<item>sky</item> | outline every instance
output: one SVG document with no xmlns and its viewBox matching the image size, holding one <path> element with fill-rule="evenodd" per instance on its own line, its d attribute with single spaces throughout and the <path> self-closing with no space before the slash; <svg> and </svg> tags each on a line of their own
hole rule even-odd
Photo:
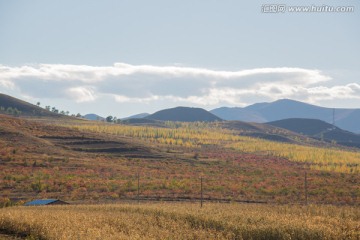
<svg viewBox="0 0 360 240">
<path fill-rule="evenodd" d="M 34 103 L 40 102 L 42 106 L 54 106 L 61 110 L 84 114 L 95 113 L 104 116 L 124 117 L 143 112 L 152 113 L 161 109 L 179 106 L 200 107 L 209 110 L 223 106 L 242 107 L 259 102 L 270 102 L 280 99 L 287 98 L 327 107 L 360 108 L 360 0 L 324 1 L 273 1 L 269 0 L 244 2 L 237 0 L 151 0 L 79 0 L 75 1 L 19 0 L 0 0 L 0 92 Z M 353 7 L 352 12 L 291 12 L 292 6 L 305 7 Z"/>
</svg>

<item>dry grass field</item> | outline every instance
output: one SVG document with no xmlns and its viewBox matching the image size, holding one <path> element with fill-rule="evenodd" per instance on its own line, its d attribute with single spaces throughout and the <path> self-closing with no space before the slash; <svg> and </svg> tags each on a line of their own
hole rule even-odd
<svg viewBox="0 0 360 240">
<path fill-rule="evenodd" d="M 56 240 L 87 239 L 201 239 L 296 239 L 360 239 L 360 208 L 348 207 L 324 206 L 315 205 L 305 206 L 273 205 L 238 204 L 215 204 L 205 203 L 202 209 L 197 203 L 151 203 L 141 204 L 80 205 L 29 207 L 14 207 L 0 209 L 0 229 L 14 235 L 18 234 L 29 239 L 52 239 Z"/>
</svg>

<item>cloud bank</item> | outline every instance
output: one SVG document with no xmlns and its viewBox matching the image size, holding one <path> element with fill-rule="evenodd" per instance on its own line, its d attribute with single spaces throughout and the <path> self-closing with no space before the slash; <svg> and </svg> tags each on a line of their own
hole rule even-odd
<svg viewBox="0 0 360 240">
<path fill-rule="evenodd" d="M 171 66 L 132 65 L 124 63 L 116 63 L 112 66 L 98 66 L 51 64 L 30 65 L 15 67 L 0 65 L 0 89 L 16 90 L 27 96 L 38 98 L 46 98 L 71 99 L 77 102 L 91 102 L 104 97 L 110 97 L 115 101 L 121 103 L 144 103 L 151 104 L 160 101 L 172 102 L 176 105 L 183 104 L 204 106 L 226 105 L 241 106 L 261 100 L 274 100 L 282 98 L 288 98 L 315 103 L 323 100 L 346 99 L 360 100 L 360 85 L 356 83 L 350 83 L 343 85 L 328 86 L 332 79 L 319 70 L 287 67 L 273 68 L 258 68 L 233 71 L 220 71 L 202 68 L 195 68 Z"/>
</svg>

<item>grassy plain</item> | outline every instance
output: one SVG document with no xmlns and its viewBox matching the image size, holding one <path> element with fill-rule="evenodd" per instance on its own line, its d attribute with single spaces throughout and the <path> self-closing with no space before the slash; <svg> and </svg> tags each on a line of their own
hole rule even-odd
<svg viewBox="0 0 360 240">
<path fill-rule="evenodd" d="M 360 239 L 360 213 L 359 208 L 350 207 L 320 206 L 313 205 L 307 206 L 236 204 L 205 204 L 202 209 L 198 204 L 188 203 L 152 203 L 142 204 L 79 205 L 34 207 L 15 207 L 0 209 L 0 229 L 5 230 L 9 233 L 27 236 L 31 239 L 54 239 L 58 240 L 83 239 L 255 239 L 282 240 L 280 239 L 355 239 Z"/>
</svg>

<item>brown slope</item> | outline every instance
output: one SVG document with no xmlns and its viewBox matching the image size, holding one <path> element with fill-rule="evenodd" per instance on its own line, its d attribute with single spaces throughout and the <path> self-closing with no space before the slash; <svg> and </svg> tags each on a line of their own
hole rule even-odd
<svg viewBox="0 0 360 240">
<path fill-rule="evenodd" d="M 0 114 L 8 114 L 6 110 L 9 108 L 16 109 L 20 111 L 20 116 L 25 117 L 46 117 L 66 119 L 72 118 L 72 117 L 52 112 L 22 100 L 13 97 L 5 94 L 0 94 Z"/>
<path fill-rule="evenodd" d="M 53 116 L 58 115 L 54 113 L 46 110 L 34 105 L 22 100 L 3 94 L 0 93 L 0 107 L 2 107 L 6 109 L 9 108 L 15 108 L 20 111 L 21 111 L 21 115 L 32 116 Z"/>
<path fill-rule="evenodd" d="M 319 146 L 323 146 L 328 144 L 322 142 L 292 131 L 274 126 L 266 124 L 258 123 L 251 123 L 239 121 L 227 121 L 221 123 L 223 127 L 232 130 L 238 131 L 240 135 L 254 137 L 272 141 L 292 143 L 310 145 Z"/>
<path fill-rule="evenodd" d="M 64 127 L 47 124 L 44 118 L 41 122 L 17 118 L 4 115 L 0 115 L 0 140 L 4 146 L 14 149 L 20 149 L 24 152 L 47 154 L 72 155 L 77 154 L 76 152 L 104 153 L 115 154 L 130 157 L 140 156 L 146 158 L 160 157 L 158 155 L 146 147 L 141 145 L 130 139 L 122 137 L 113 137 L 106 135 L 84 132 Z"/>
</svg>

